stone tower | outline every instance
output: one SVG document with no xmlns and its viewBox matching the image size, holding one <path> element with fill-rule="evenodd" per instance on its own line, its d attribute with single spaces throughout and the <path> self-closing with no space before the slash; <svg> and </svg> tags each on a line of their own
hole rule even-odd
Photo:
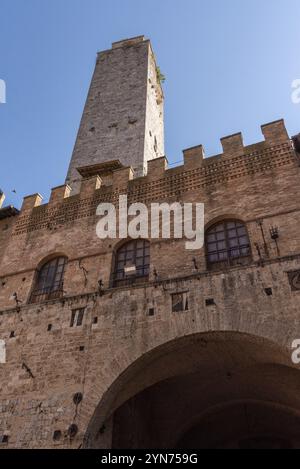
<svg viewBox="0 0 300 469">
<path fill-rule="evenodd" d="M 143 36 L 112 43 L 112 49 L 98 53 L 96 65 L 69 168 L 66 181 L 72 188 L 74 193 L 78 192 L 80 179 L 87 174 L 77 168 L 90 169 L 107 162 L 114 161 L 133 168 L 135 176 L 141 176 L 147 173 L 147 161 L 164 155 L 163 94 L 159 78 L 157 76 L 157 68 L 154 55 L 149 40 L 145 40 Z"/>
</svg>

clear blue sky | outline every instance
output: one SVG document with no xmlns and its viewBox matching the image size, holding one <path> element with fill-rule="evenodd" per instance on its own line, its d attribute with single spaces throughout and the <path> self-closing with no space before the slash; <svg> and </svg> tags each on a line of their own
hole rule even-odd
<svg viewBox="0 0 300 469">
<path fill-rule="evenodd" d="M 165 93 L 166 152 L 170 163 L 182 159 L 181 149 L 202 143 L 208 155 L 220 153 L 219 138 L 242 130 L 247 144 L 261 140 L 260 125 L 284 117 L 291 136 L 300 131 L 300 105 L 293 104 L 291 98 L 291 82 L 300 77 L 299 47 L 300 43 L 300 0 L 30 0 L 0 0 L 1 27 L 0 32 L 0 78 L 7 82 L 7 104 L 0 106 L 0 186 L 7 194 L 7 202 L 19 206 L 24 195 L 40 192 L 47 199 L 51 188 L 64 182 L 95 61 L 97 51 L 108 49 L 113 41 L 142 34 L 151 39 L 162 71 L 166 76 Z M 14 188 L 18 195 L 11 193 Z"/>
</svg>

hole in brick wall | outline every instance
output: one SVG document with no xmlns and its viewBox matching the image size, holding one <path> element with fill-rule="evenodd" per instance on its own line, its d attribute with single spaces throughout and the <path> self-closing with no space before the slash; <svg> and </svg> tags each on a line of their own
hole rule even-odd
<svg viewBox="0 0 300 469">
<path fill-rule="evenodd" d="M 98 317 L 94 317 L 93 320 L 93 324 L 97 324 L 98 322 Z"/>
<path fill-rule="evenodd" d="M 273 295 L 273 291 L 272 288 L 267 288 L 266 287 L 265 292 L 267 296 L 272 296 Z"/>
<path fill-rule="evenodd" d="M 15 332 L 13 331 L 11 331 L 10 336 L 10 338 L 15 338 Z"/>
<path fill-rule="evenodd" d="M 92 127 L 88 130 L 92 133 L 96 132 L 95 131 L 95 127 Z"/>
<path fill-rule="evenodd" d="M 148 313 L 149 316 L 151 317 L 155 315 L 155 311 L 154 308 L 149 308 Z"/>
<path fill-rule="evenodd" d="M 22 282 L 25 282 L 26 280 L 25 276 L 22 280 Z"/>
<path fill-rule="evenodd" d="M 0 442 L 4 443 L 8 443 L 9 441 L 9 436 L 7 435 L 3 435 L 2 437 L 2 441 Z"/>
<path fill-rule="evenodd" d="M 74 438 L 78 432 L 78 428 L 76 424 L 72 424 L 69 428 L 68 430 L 68 434 L 70 438 Z"/>
<path fill-rule="evenodd" d="M 47 331 L 51 331 L 52 329 L 52 324 L 49 324 L 47 328 Z"/>
<path fill-rule="evenodd" d="M 85 347 L 84 346 L 80 346 L 79 348 L 79 352 L 80 350 L 81 352 L 85 350 Z"/>
<path fill-rule="evenodd" d="M 73 400 L 74 404 L 77 405 L 82 401 L 83 397 L 82 393 L 76 393 L 75 395 L 74 393 Z"/>
<path fill-rule="evenodd" d="M 59 430 L 55 430 L 53 434 L 53 439 L 54 441 L 58 441 L 60 440 L 62 436 L 62 432 Z"/>
<path fill-rule="evenodd" d="M 3 283 L 2 281 L 2 286 L 5 286 L 6 284 L 5 280 Z"/>
<path fill-rule="evenodd" d="M 215 303 L 214 299 L 210 298 L 211 299 L 207 299 L 205 300 L 206 306 L 214 306 L 215 304 Z"/>
</svg>

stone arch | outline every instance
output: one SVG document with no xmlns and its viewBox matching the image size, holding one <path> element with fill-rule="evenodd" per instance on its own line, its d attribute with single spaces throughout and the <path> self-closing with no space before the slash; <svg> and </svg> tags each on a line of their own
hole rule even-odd
<svg viewBox="0 0 300 469">
<path fill-rule="evenodd" d="M 277 372 L 279 368 L 292 374 L 291 381 L 295 378 L 297 371 L 297 379 L 299 379 L 297 368 L 291 362 L 290 338 L 280 332 L 280 325 L 274 321 L 273 326 L 265 336 L 259 336 L 251 330 L 232 331 L 228 330 L 214 332 L 210 331 L 205 331 L 174 337 L 167 342 L 153 337 L 152 345 L 148 344 L 142 353 L 129 347 L 112 359 L 106 371 L 110 370 L 110 384 L 103 382 L 102 391 L 96 396 L 97 390 L 85 400 L 86 412 L 89 405 L 90 422 L 86 422 L 87 426 L 84 446 L 89 447 L 93 446 L 95 438 L 99 437 L 99 431 L 105 427 L 106 423 L 117 409 L 144 390 L 188 372 L 192 375 L 195 370 L 192 359 L 187 369 L 187 360 L 180 361 L 180 354 L 183 350 L 191 360 L 192 350 L 204 351 L 209 347 L 224 347 L 224 351 L 230 355 L 235 347 L 245 348 L 249 362 L 244 365 L 251 371 L 251 361 L 262 368 L 263 373 L 265 373 L 264 366 L 268 366 L 272 378 L 272 370 Z M 241 361 L 235 369 L 240 374 L 243 367 L 243 363 Z M 289 407 L 289 402 L 283 402 L 279 405 Z M 219 366 L 226 371 L 226 362 Z M 176 367 L 174 370 L 174 356 L 176 356 Z M 211 403 L 207 403 L 207 409 L 211 408 Z M 205 365 L 207 369 L 208 360 Z"/>
<path fill-rule="evenodd" d="M 205 222 L 205 232 L 215 225 L 223 221 L 234 220 L 239 221 L 245 224 L 247 224 L 247 220 L 245 220 L 245 217 L 239 212 L 233 212 L 231 213 L 219 213 L 218 215 L 214 215 L 208 218 Z"/>
<path fill-rule="evenodd" d="M 62 257 L 66 258 L 66 259 L 68 263 L 69 257 L 65 252 L 61 251 L 55 251 L 42 258 L 38 263 L 35 270 L 38 271 L 47 263 L 52 260 L 56 258 Z"/>
</svg>

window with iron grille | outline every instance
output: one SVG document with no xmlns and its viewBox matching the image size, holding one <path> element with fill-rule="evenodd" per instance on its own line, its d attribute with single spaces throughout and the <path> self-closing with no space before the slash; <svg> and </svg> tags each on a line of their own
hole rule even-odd
<svg viewBox="0 0 300 469">
<path fill-rule="evenodd" d="M 67 260 L 65 257 L 58 257 L 53 259 L 42 266 L 40 270 L 38 271 L 36 279 L 35 286 L 31 294 L 30 303 L 36 303 L 52 299 L 59 298 L 63 295 L 63 280 L 65 267 Z"/>
<path fill-rule="evenodd" d="M 150 256 L 150 243 L 146 240 L 132 240 L 120 247 L 116 254 L 114 271 L 113 276 L 113 286 L 129 285 L 133 283 L 145 281 L 149 278 Z"/>
<path fill-rule="evenodd" d="M 206 234 L 206 244 L 207 262 L 209 268 L 219 268 L 232 265 L 247 263 L 251 257 L 251 249 L 248 235 L 246 227 L 242 222 L 234 220 L 220 222 L 208 230 Z"/>
</svg>

